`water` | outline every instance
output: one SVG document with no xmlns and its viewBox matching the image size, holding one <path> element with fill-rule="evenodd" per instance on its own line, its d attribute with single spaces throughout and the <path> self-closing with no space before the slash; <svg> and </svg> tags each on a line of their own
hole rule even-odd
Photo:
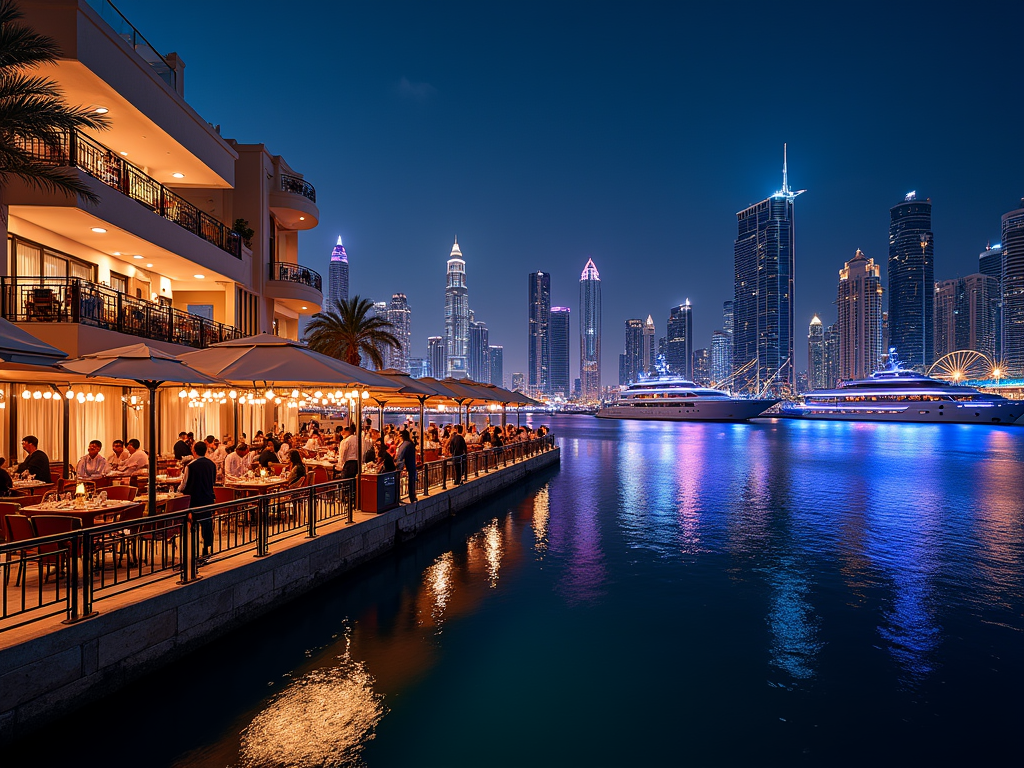
<svg viewBox="0 0 1024 768">
<path fill-rule="evenodd" d="M 783 421 L 739 425 L 610 422 L 569 416 L 548 418 L 563 448 L 561 470 L 550 471 L 362 568 L 59 724 L 60 744 L 49 743 L 47 755 L 56 764 L 107 765 L 112 755 L 135 756 L 147 765 L 278 766 L 853 765 L 1020 765 L 1019 725 L 1024 709 L 1024 429 L 1009 427 L 844 424 Z M 5 764 L 39 764 L 27 750 L 6 757 Z"/>
</svg>

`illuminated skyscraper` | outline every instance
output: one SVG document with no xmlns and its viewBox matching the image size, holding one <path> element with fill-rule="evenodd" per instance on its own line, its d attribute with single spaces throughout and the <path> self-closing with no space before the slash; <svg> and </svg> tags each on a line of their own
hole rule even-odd
<svg viewBox="0 0 1024 768">
<path fill-rule="evenodd" d="M 529 274 L 528 285 L 528 365 L 529 387 L 534 393 L 550 393 L 549 380 L 550 356 L 549 342 L 550 290 L 550 275 L 541 271 Z"/>
<path fill-rule="evenodd" d="M 428 338 L 427 358 L 429 363 L 430 375 L 435 378 L 444 378 L 446 374 L 447 366 L 446 354 L 444 338 L 440 336 L 433 336 Z"/>
<path fill-rule="evenodd" d="M 826 388 L 825 352 L 824 343 L 824 329 L 821 321 L 818 316 L 814 315 L 809 325 L 808 334 L 808 385 L 811 390 L 822 389 Z"/>
<path fill-rule="evenodd" d="M 839 339 L 840 337 L 838 323 L 832 323 L 825 331 L 824 337 L 825 383 L 826 388 L 832 388 L 836 386 L 839 380 L 838 372 L 839 366 Z"/>
<path fill-rule="evenodd" d="M 985 250 L 979 254 L 979 272 L 996 280 L 997 286 L 996 301 L 997 301 L 993 343 L 994 347 L 993 358 L 997 361 L 1002 360 L 1002 338 L 1003 266 L 1003 251 L 1001 243 L 994 246 L 988 245 Z"/>
<path fill-rule="evenodd" d="M 1002 357 L 1008 374 L 1015 376 L 1024 376 L 1024 200 L 1022 198 L 1020 207 L 1003 215 L 1001 219 L 1003 259 L 1002 280 L 1003 311 L 1002 328 Z"/>
<path fill-rule="evenodd" d="M 649 315 L 643 327 L 643 341 L 641 353 L 641 366 L 637 373 L 637 378 L 643 375 L 653 375 L 655 372 L 655 362 L 656 358 L 659 353 L 656 337 L 656 330 L 652 315 Z"/>
<path fill-rule="evenodd" d="M 890 209 L 888 276 L 889 287 L 888 310 L 889 343 L 895 350 L 904 366 L 923 370 L 933 362 L 933 339 L 934 245 L 931 223 L 932 204 L 930 200 L 918 200 L 915 192 L 909 192 L 903 202 Z"/>
<path fill-rule="evenodd" d="M 410 376 L 413 378 L 421 378 L 430 375 L 430 365 L 428 359 L 420 357 L 413 357 L 409 359 Z"/>
<path fill-rule="evenodd" d="M 490 383 L 499 387 L 504 387 L 503 370 L 503 346 L 499 345 L 492 345 L 489 347 L 490 369 Z"/>
<path fill-rule="evenodd" d="M 838 375 L 841 380 L 862 379 L 867 378 L 880 368 L 882 355 L 882 288 L 880 278 L 880 267 L 858 249 L 853 257 L 839 272 L 839 282 L 837 290 L 837 300 L 839 335 L 839 364 Z"/>
<path fill-rule="evenodd" d="M 511 373 L 511 385 L 512 391 L 521 392 L 523 391 L 525 384 L 525 377 L 523 373 L 517 372 Z"/>
<path fill-rule="evenodd" d="M 468 364 L 468 377 L 474 381 L 482 383 L 490 383 L 489 338 L 488 330 L 485 323 L 471 320 L 469 325 L 470 329 Z"/>
<path fill-rule="evenodd" d="M 734 383 L 738 390 L 758 393 L 767 387 L 766 392 L 776 394 L 795 389 L 794 342 L 794 289 L 795 253 L 794 200 L 806 190 L 793 191 L 788 187 L 787 166 L 784 147 L 783 188 L 769 197 L 737 213 L 738 235 L 734 245 L 734 329 L 733 366 L 736 371 L 751 364 Z"/>
<path fill-rule="evenodd" d="M 976 350 L 993 360 L 995 356 L 995 327 L 998 314 L 998 299 L 999 283 L 995 278 L 979 273 L 964 277 L 937 282 L 934 295 L 934 330 L 935 356 L 937 360 L 947 353 L 962 350 Z"/>
<path fill-rule="evenodd" d="M 693 380 L 692 357 L 693 359 L 692 340 L 693 331 L 692 322 L 692 311 L 690 303 L 687 298 L 685 303 L 670 309 L 670 315 L 667 322 L 666 347 L 666 362 L 671 373 Z"/>
<path fill-rule="evenodd" d="M 639 377 L 639 373 L 644 370 L 643 354 L 644 346 L 644 321 L 637 318 L 625 320 L 624 359 L 620 379 L 620 385 L 635 383 Z"/>
<path fill-rule="evenodd" d="M 446 375 L 455 378 L 465 378 L 468 374 L 469 334 L 469 306 L 465 264 L 456 238 L 447 265 L 447 283 L 445 295 L 445 333 Z"/>
<path fill-rule="evenodd" d="M 385 317 L 393 326 L 391 332 L 400 341 L 400 347 L 397 349 L 387 348 L 386 368 L 393 368 L 406 373 L 410 371 L 411 339 L 411 312 L 405 293 L 394 293 L 385 313 Z"/>
<path fill-rule="evenodd" d="M 342 239 L 339 235 L 337 243 L 332 252 L 329 267 L 329 309 L 332 310 L 339 301 L 348 301 L 349 295 L 349 266 L 347 254 L 342 243 Z"/>
<path fill-rule="evenodd" d="M 731 335 L 721 330 L 715 330 L 712 336 L 710 372 L 711 381 L 717 386 L 722 386 L 731 374 L 731 358 L 732 340 Z"/>
<path fill-rule="evenodd" d="M 599 273 L 592 259 L 588 259 L 580 277 L 580 364 L 581 398 L 586 401 L 595 401 L 600 398 L 601 390 L 601 283 Z"/>
<path fill-rule="evenodd" d="M 708 348 L 701 348 L 694 351 L 692 355 L 691 374 L 690 379 L 696 383 L 706 386 L 710 380 L 710 354 Z"/>
<path fill-rule="evenodd" d="M 551 307 L 548 328 L 550 359 L 548 394 L 568 398 L 570 394 L 569 356 L 570 348 L 570 309 L 566 307 Z"/>
</svg>

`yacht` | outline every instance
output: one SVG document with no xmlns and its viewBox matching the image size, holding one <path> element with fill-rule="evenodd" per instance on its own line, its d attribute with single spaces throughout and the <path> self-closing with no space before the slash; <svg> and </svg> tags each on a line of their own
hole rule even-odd
<svg viewBox="0 0 1024 768">
<path fill-rule="evenodd" d="M 865 421 L 974 423 L 983 424 L 1012 424 L 1024 414 L 1024 401 L 1010 400 L 998 395 L 985 394 L 975 388 L 939 380 L 901 367 L 895 351 L 891 349 L 888 367 L 872 374 L 870 378 L 841 383 L 836 389 L 815 390 L 804 395 L 802 402 L 783 404 L 781 415 L 810 419 Z"/>
<path fill-rule="evenodd" d="M 772 399 L 745 399 L 733 397 L 724 391 L 701 386 L 684 378 L 662 374 L 642 379 L 621 391 L 616 401 L 599 409 L 595 415 L 600 418 L 681 421 L 743 421 L 759 416 L 780 401 Z"/>
</svg>

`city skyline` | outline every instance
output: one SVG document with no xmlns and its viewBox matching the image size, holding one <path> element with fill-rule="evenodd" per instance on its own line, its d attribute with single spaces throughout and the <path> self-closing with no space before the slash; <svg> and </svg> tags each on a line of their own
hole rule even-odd
<svg viewBox="0 0 1024 768">
<path fill-rule="evenodd" d="M 617 343 L 604 354 L 602 379 L 615 382 L 622 322 L 653 313 L 662 324 L 666 308 L 691 298 L 695 348 L 708 346 L 732 287 L 731 251 L 736 212 L 777 189 L 781 146 L 788 141 L 790 178 L 812 191 L 800 199 L 795 320 L 802 329 L 816 312 L 827 327 L 835 321 L 835 273 L 857 248 L 880 264 L 887 289 L 888 209 L 911 190 L 932 199 L 936 281 L 977 273 L 977 253 L 1001 240 L 1000 220 L 1024 196 L 1024 160 L 1015 131 L 1024 107 L 1011 98 L 1016 67 L 1012 31 L 1024 23 L 1024 9 L 1013 3 L 989 3 L 966 16 L 877 5 L 853 17 L 840 8 L 795 5 L 782 15 L 752 9 L 736 17 L 725 8 L 660 8 L 624 15 L 613 6 L 593 5 L 582 17 L 567 8 L 525 9 L 498 19 L 498 10 L 457 3 L 439 8 L 404 7 L 397 24 L 384 7 L 324 8 L 323 22 L 312 28 L 303 17 L 281 19 L 281 32 L 309 39 L 303 89 L 329 98 L 292 99 L 288 109 L 253 113 L 250 94 L 270 88 L 294 93 L 294 67 L 265 68 L 257 51 L 229 51 L 221 44 L 222 29 L 255 38 L 270 3 L 181 5 L 178 13 L 140 0 L 121 0 L 119 6 L 161 52 L 176 51 L 189 66 L 188 100 L 203 117 L 242 139 L 257 137 L 304 169 L 317 190 L 323 220 L 299 240 L 299 262 L 326 274 L 330 250 L 340 234 L 351 255 L 350 293 L 381 297 L 404 291 L 417 312 L 411 349 L 422 355 L 427 337 L 443 333 L 437 254 L 445 252 L 456 230 L 471 244 L 474 286 L 487 293 L 490 340 L 504 345 L 506 372 L 527 371 L 521 287 L 523 276 L 540 269 L 552 274 L 552 304 L 573 306 L 578 263 L 593 256 L 605 279 L 603 331 Z M 754 130 L 729 85 L 777 53 L 777 39 L 788 39 L 787 57 L 816 65 L 794 67 L 784 98 L 763 106 Z M 892 76 L 907 67 L 902 31 L 910 27 L 924 43 L 915 51 L 917 120 L 903 120 L 905 94 L 889 87 Z M 330 126 L 340 149 L 325 155 L 319 141 L 296 142 L 295 123 Z M 546 53 L 524 68 L 510 52 L 525 48 Z M 428 42 L 451 34 L 463 40 L 457 52 Z M 337 28 L 353 30 L 342 48 L 332 39 Z M 984 55 L 960 56 L 980 40 L 985 40 Z M 796 369 L 806 369 L 806 349 L 798 342 Z M 714 77 L 695 77 L 708 61 L 718 68 Z M 873 57 L 849 57 L 848 50 L 877 50 Z M 206 22 L 196 27 L 189 9 L 203 13 Z M 825 26 L 834 30 L 827 40 L 812 32 Z M 574 344 L 571 371 L 579 366 Z"/>
</svg>

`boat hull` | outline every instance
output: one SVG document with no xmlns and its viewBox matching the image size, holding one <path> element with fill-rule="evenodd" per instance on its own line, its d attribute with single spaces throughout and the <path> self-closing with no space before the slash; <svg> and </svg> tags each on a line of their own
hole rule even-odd
<svg viewBox="0 0 1024 768">
<path fill-rule="evenodd" d="M 950 402 L 938 403 L 932 402 L 893 406 L 875 406 L 861 410 L 847 406 L 840 407 L 807 405 L 783 407 L 781 415 L 785 417 L 818 420 L 920 423 L 944 423 L 1002 425 L 1013 424 L 1024 415 L 1024 400 L 986 403 L 956 403 Z"/>
<path fill-rule="evenodd" d="M 677 405 L 613 405 L 602 408 L 595 414 L 597 418 L 618 419 L 672 421 L 708 421 L 731 422 L 745 421 L 760 415 L 779 401 L 776 400 L 709 400 Z"/>
</svg>

